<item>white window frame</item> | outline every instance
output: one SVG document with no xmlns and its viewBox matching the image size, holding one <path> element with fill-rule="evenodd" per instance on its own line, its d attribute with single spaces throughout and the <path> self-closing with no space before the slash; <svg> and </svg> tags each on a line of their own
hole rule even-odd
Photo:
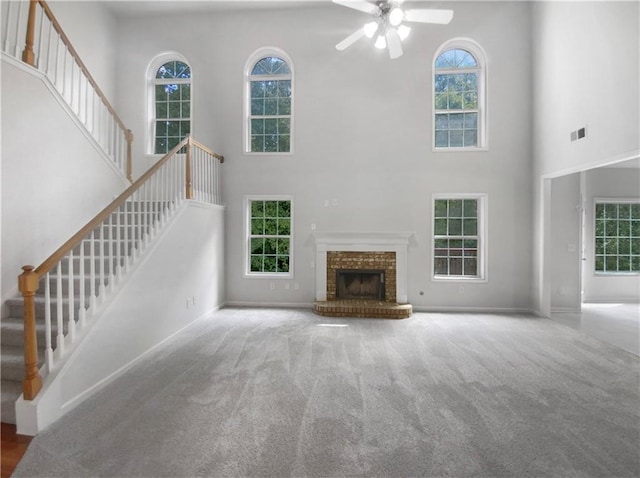
<svg viewBox="0 0 640 478">
<path fill-rule="evenodd" d="M 145 152 L 146 156 L 161 157 L 165 154 L 155 153 L 155 146 L 156 100 L 155 96 L 156 74 L 159 68 L 166 63 L 172 61 L 179 61 L 185 63 L 190 67 L 191 73 L 191 77 L 189 82 L 191 86 L 190 109 L 190 135 L 194 136 L 194 103 L 193 99 L 194 89 L 194 77 L 192 65 L 184 55 L 176 52 L 166 52 L 155 57 L 149 64 L 147 68 L 146 83 L 146 92 L 147 105 L 146 112 L 145 145 Z"/>
<path fill-rule="evenodd" d="M 250 278 L 283 279 L 294 279 L 294 199 L 292 195 L 243 195 L 244 223 L 244 239 L 245 243 L 244 250 L 244 278 Z M 290 207 L 289 262 L 289 272 L 252 272 L 250 267 L 251 249 L 251 205 L 252 201 L 290 201 Z"/>
<path fill-rule="evenodd" d="M 473 40 L 468 38 L 453 38 L 444 43 L 436 50 L 431 63 L 432 69 L 432 95 L 431 100 L 432 116 L 431 114 L 432 122 L 431 132 L 432 138 L 432 152 L 480 152 L 488 150 L 488 107 L 487 94 L 488 70 L 485 52 L 479 44 Z M 459 49 L 464 50 L 473 55 L 477 63 L 477 68 L 473 69 L 477 72 L 478 96 L 478 119 L 477 146 L 459 147 L 436 147 L 435 134 L 436 117 L 435 98 L 435 74 L 441 74 L 460 73 L 464 71 L 463 69 L 436 69 L 435 64 L 438 57 L 444 52 L 453 49 Z"/>
<path fill-rule="evenodd" d="M 431 255 L 430 266 L 430 276 L 432 281 L 437 282 L 454 282 L 467 283 L 472 282 L 479 283 L 488 282 L 487 265 L 487 255 L 488 251 L 487 238 L 488 212 L 488 195 L 484 193 L 433 193 L 431 199 L 431 221 L 430 219 L 431 232 L 430 255 Z M 477 261 L 477 270 L 478 274 L 475 276 L 444 276 L 435 274 L 435 253 L 434 255 L 436 237 L 434 228 L 435 222 L 435 202 L 439 199 L 459 200 L 473 199 L 477 200 L 477 214 L 478 212 L 477 225 L 478 254 Z"/>
<path fill-rule="evenodd" d="M 287 53 L 282 49 L 275 47 L 262 47 L 252 53 L 245 64 L 244 71 L 243 114 L 243 154 L 250 156 L 289 156 L 293 155 L 294 149 L 294 136 L 295 128 L 294 123 L 295 113 L 295 80 L 293 62 Z M 289 152 L 255 152 L 251 151 L 251 129 L 250 125 L 251 117 L 251 73 L 257 62 L 267 57 L 276 57 L 280 58 L 286 62 L 290 70 L 291 92 L 290 136 Z M 269 79 L 270 77 L 262 75 L 261 79 Z M 272 79 L 284 79 L 280 76 Z"/>
<path fill-rule="evenodd" d="M 596 211 L 597 204 L 640 204 L 640 198 L 605 198 L 597 197 L 593 199 L 592 215 L 593 214 L 592 224 L 593 228 L 591 238 L 593 244 L 591 252 L 593 260 L 592 273 L 594 277 L 602 277 L 606 276 L 610 277 L 615 276 L 621 277 L 636 276 L 640 275 L 640 272 L 632 271 L 596 271 L 596 242 L 597 238 L 596 233 L 597 222 Z M 621 236 L 615 236 L 618 238 Z M 615 254 L 619 256 L 621 254 Z"/>
</svg>

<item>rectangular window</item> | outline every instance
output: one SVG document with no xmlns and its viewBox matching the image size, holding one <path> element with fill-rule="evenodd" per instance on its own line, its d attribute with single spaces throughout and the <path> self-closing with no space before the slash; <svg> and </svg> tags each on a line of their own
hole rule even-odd
<svg viewBox="0 0 640 478">
<path fill-rule="evenodd" d="M 470 197 L 439 197 L 434 199 L 434 210 L 433 274 L 434 278 L 465 278 L 484 279 L 483 262 L 483 232 L 482 221 L 483 197 Z"/>
<path fill-rule="evenodd" d="M 434 86 L 435 94 L 435 148 L 455 148 L 478 147 L 478 88 L 477 73 L 473 73 L 436 74 Z"/>
<path fill-rule="evenodd" d="M 251 95 L 250 118 L 250 152 L 290 152 L 291 118 L 291 79 L 281 80 L 270 79 L 268 80 L 251 81 L 250 90 Z"/>
<path fill-rule="evenodd" d="M 248 232 L 247 239 L 247 274 L 256 276 L 265 275 L 280 275 L 291 277 L 292 273 L 292 200 L 288 198 L 260 197 L 262 198 L 248 198 L 246 203 L 248 221 L 247 228 Z"/>
<path fill-rule="evenodd" d="M 597 200 L 595 206 L 595 273 L 640 273 L 640 202 L 630 201 L 626 202 Z"/>
</svg>

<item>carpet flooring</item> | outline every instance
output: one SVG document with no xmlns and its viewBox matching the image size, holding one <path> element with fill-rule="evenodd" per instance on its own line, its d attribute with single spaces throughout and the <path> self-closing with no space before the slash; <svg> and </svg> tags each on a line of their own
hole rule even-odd
<svg viewBox="0 0 640 478">
<path fill-rule="evenodd" d="M 224 309 L 196 323 L 36 437 L 15 472 L 14 477 L 115 477 L 352 476 L 375 477 L 636 477 L 640 475 L 640 358 L 550 320 L 522 315 L 416 313 L 407 320 L 327 319 L 306 310 L 248 309 Z"/>
</svg>

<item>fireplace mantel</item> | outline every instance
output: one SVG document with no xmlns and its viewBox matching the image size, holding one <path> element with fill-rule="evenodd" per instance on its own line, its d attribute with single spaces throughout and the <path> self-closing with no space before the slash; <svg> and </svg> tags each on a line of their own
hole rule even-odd
<svg viewBox="0 0 640 478">
<path fill-rule="evenodd" d="M 316 249 L 316 301 L 327 301 L 327 251 L 393 252 L 396 254 L 396 302 L 405 304 L 408 300 L 407 269 L 407 257 L 409 240 L 413 233 L 409 232 L 317 232 L 312 235 L 315 239 Z"/>
</svg>

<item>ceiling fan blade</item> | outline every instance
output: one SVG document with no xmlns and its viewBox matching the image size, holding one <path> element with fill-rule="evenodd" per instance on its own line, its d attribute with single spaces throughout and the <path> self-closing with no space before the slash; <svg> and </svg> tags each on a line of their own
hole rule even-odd
<svg viewBox="0 0 640 478">
<path fill-rule="evenodd" d="M 387 45 L 389 52 L 390 58 L 394 59 L 402 56 L 403 52 L 401 44 L 401 40 L 398 33 L 396 29 L 389 29 L 386 34 Z"/>
<path fill-rule="evenodd" d="M 435 9 L 409 9 L 404 11 L 404 20 L 411 22 L 430 23 L 443 24 L 447 24 L 453 19 L 453 10 Z"/>
<path fill-rule="evenodd" d="M 350 8 L 374 15 L 381 15 L 381 10 L 378 5 L 370 3 L 364 0 L 333 0 L 334 3 Z"/>
<path fill-rule="evenodd" d="M 360 28 L 348 36 L 343 40 L 336 45 L 336 49 L 341 51 L 344 50 L 350 46 L 365 35 L 365 31 L 364 28 Z"/>
</svg>

